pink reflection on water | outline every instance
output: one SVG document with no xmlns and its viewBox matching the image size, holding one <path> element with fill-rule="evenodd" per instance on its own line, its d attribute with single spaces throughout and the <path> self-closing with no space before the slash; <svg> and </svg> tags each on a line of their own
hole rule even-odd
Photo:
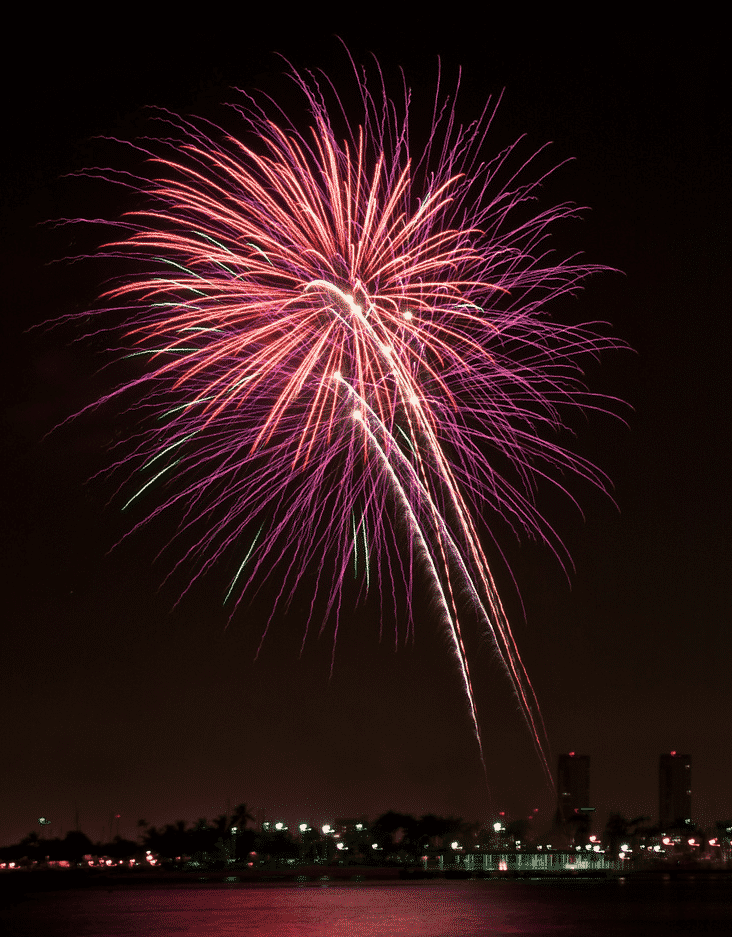
<svg viewBox="0 0 732 937">
<path fill-rule="evenodd" d="M 474 882 L 336 883 L 313 882 L 300 885 L 196 885 L 177 887 L 114 888 L 110 891 L 94 888 L 36 895 L 21 915 L 0 916 L 0 932 L 4 921 L 18 937 L 42 934 L 46 937 L 170 937 L 356 937 L 494 937 L 550 934 L 565 929 L 547 909 L 519 889 Z"/>
<path fill-rule="evenodd" d="M 21 895 L 0 907 L 0 933 L 18 937 L 274 937 L 514 937 L 518 935 L 580 937 L 668 937 L 673 933 L 729 934 L 732 917 L 732 883 L 727 876 L 691 875 L 674 882 L 668 874 L 649 882 L 642 880 L 451 881 L 276 884 L 200 883 L 165 887 L 115 883 L 107 886 Z"/>
<path fill-rule="evenodd" d="M 475 887 L 475 883 L 392 883 L 388 885 L 328 883 L 313 882 L 297 886 L 232 887 L 228 889 L 200 889 L 163 893 L 158 896 L 168 908 L 156 907 L 162 932 L 188 937 L 243 937 L 256 934 L 260 937 L 420 937 L 468 937 L 551 933 L 562 926 L 539 921 L 534 902 L 508 901 L 496 889 Z"/>
</svg>

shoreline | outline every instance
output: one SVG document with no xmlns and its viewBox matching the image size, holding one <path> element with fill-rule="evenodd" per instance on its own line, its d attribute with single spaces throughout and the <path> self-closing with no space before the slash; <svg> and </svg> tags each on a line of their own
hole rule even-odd
<svg viewBox="0 0 732 937">
<path fill-rule="evenodd" d="M 135 871 L 92 869 L 17 869 L 0 871 L 0 895 L 6 897 L 12 894 L 91 888 L 113 890 L 121 888 L 240 885 L 325 885 L 459 881 L 476 880 L 521 882 L 622 880 L 637 882 L 662 882 L 709 880 L 713 877 L 727 879 L 732 885 L 732 868 L 723 868 L 686 866 L 630 870 L 621 872 L 613 870 L 468 872 L 464 870 L 427 871 L 418 867 L 303 866 L 298 868 L 276 869 L 175 870 Z"/>
</svg>

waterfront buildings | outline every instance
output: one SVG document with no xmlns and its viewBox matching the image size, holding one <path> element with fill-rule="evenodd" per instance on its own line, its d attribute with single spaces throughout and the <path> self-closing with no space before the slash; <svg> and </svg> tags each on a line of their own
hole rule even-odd
<svg viewBox="0 0 732 937">
<path fill-rule="evenodd" d="M 661 755 L 659 761 L 659 826 L 663 832 L 671 828 L 691 825 L 691 756 L 674 751 Z"/>
<path fill-rule="evenodd" d="M 574 752 L 559 755 L 557 777 L 557 802 L 556 825 L 566 836 L 571 844 L 586 840 L 590 825 L 591 815 L 594 811 L 589 802 L 590 772 L 590 758 L 586 755 L 578 755 Z"/>
</svg>

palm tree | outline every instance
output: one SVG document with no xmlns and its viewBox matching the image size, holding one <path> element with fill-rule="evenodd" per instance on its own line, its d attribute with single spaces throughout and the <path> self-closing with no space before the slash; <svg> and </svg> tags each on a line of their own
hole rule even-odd
<svg viewBox="0 0 732 937">
<path fill-rule="evenodd" d="M 246 828 L 248 822 L 254 820 L 254 817 L 248 811 L 246 803 L 239 803 L 234 809 L 231 820 L 231 826 L 236 827 L 239 832 Z"/>
</svg>

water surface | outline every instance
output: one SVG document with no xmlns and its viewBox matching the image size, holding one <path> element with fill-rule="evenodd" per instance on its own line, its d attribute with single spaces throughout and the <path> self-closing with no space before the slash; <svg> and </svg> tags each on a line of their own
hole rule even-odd
<svg viewBox="0 0 732 937">
<path fill-rule="evenodd" d="M 722 875 L 646 881 L 616 880 L 509 881 L 499 880 L 276 884 L 196 884 L 172 886 L 100 887 L 41 893 L 22 898 L 0 912 L 0 933 L 9 937 L 177 937 L 367 937 L 501 937 L 511 935 L 581 935 L 585 937 L 627 937 L 683 934 L 732 935 L 732 880 Z"/>
</svg>

